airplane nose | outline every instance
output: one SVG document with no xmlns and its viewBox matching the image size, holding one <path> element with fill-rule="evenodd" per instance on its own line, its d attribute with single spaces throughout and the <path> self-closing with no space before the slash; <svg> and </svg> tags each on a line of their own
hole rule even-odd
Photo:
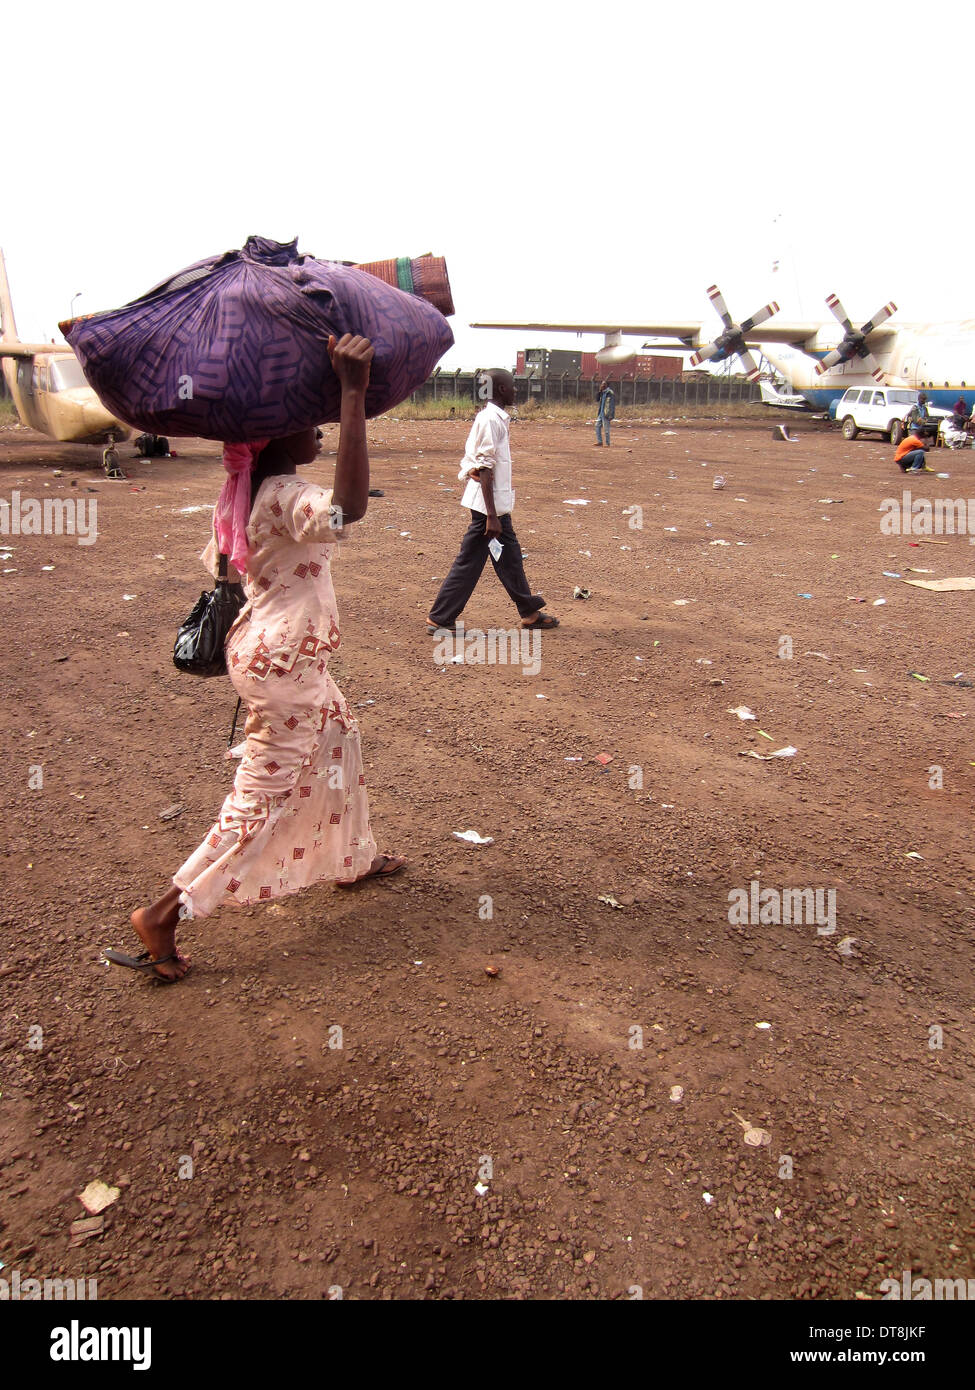
<svg viewBox="0 0 975 1390">
<path fill-rule="evenodd" d="M 99 434 L 119 426 L 119 422 L 110 413 L 93 391 L 84 401 L 82 407 L 84 423 L 86 431 L 91 434 Z"/>
</svg>

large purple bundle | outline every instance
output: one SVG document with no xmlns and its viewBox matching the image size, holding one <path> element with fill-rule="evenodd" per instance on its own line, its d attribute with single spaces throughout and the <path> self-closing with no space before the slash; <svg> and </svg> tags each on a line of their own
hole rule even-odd
<svg viewBox="0 0 975 1390">
<path fill-rule="evenodd" d="M 142 430 L 166 436 L 200 436 L 234 443 L 278 437 L 340 417 L 340 388 L 327 356 L 327 338 L 348 332 L 368 336 L 375 350 L 365 411 L 371 417 L 392 408 L 425 381 L 454 340 L 444 316 L 427 301 L 387 284 L 367 272 L 297 254 L 297 241 L 285 244 L 252 236 L 242 249 L 197 263 L 120 309 L 72 320 L 61 327 L 98 396 L 118 418 Z"/>
</svg>

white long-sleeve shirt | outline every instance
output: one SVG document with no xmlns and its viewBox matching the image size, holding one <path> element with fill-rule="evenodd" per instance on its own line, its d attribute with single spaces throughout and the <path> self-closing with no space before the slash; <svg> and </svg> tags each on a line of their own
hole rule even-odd
<svg viewBox="0 0 975 1390">
<path fill-rule="evenodd" d="M 470 476 L 474 469 L 490 468 L 493 474 L 495 511 L 499 517 L 510 513 L 514 508 L 515 495 L 512 485 L 512 470 L 509 441 L 509 415 L 493 402 L 489 402 L 475 418 L 467 440 L 465 453 L 458 476 L 461 481 L 467 479 L 467 486 L 461 499 L 461 506 L 487 515 L 484 497 L 479 481 Z"/>
</svg>

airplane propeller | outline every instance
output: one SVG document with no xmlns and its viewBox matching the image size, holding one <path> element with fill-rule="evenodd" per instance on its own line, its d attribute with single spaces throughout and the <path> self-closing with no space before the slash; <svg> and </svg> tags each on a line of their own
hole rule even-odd
<svg viewBox="0 0 975 1390">
<path fill-rule="evenodd" d="M 779 306 L 773 302 L 766 305 L 740 324 L 734 323 L 728 311 L 723 296 L 715 284 L 708 289 L 708 296 L 721 318 L 725 329 L 715 340 L 693 354 L 689 360 L 692 367 L 711 359 L 722 360 L 737 353 L 745 368 L 747 379 L 751 381 L 758 379 L 760 370 L 745 342 L 745 335 L 778 312 Z"/>
<path fill-rule="evenodd" d="M 886 375 L 867 344 L 868 335 L 887 320 L 896 311 L 897 305 L 891 301 L 881 309 L 858 330 L 854 328 L 838 296 L 831 294 L 825 302 L 844 329 L 844 336 L 837 348 L 826 354 L 816 366 L 816 373 L 822 375 L 836 365 L 851 360 L 856 357 L 862 360 L 865 367 L 880 385 L 886 383 Z"/>
</svg>

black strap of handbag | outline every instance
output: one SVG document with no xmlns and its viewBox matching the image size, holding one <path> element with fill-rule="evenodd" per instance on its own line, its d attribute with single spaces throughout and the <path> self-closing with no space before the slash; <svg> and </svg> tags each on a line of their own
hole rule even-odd
<svg viewBox="0 0 975 1390">
<path fill-rule="evenodd" d="M 220 584 L 228 584 L 228 556 L 223 553 L 219 553 L 217 581 Z M 237 722 L 241 707 L 242 701 L 238 696 L 227 746 L 229 751 L 234 745 Z"/>
</svg>

